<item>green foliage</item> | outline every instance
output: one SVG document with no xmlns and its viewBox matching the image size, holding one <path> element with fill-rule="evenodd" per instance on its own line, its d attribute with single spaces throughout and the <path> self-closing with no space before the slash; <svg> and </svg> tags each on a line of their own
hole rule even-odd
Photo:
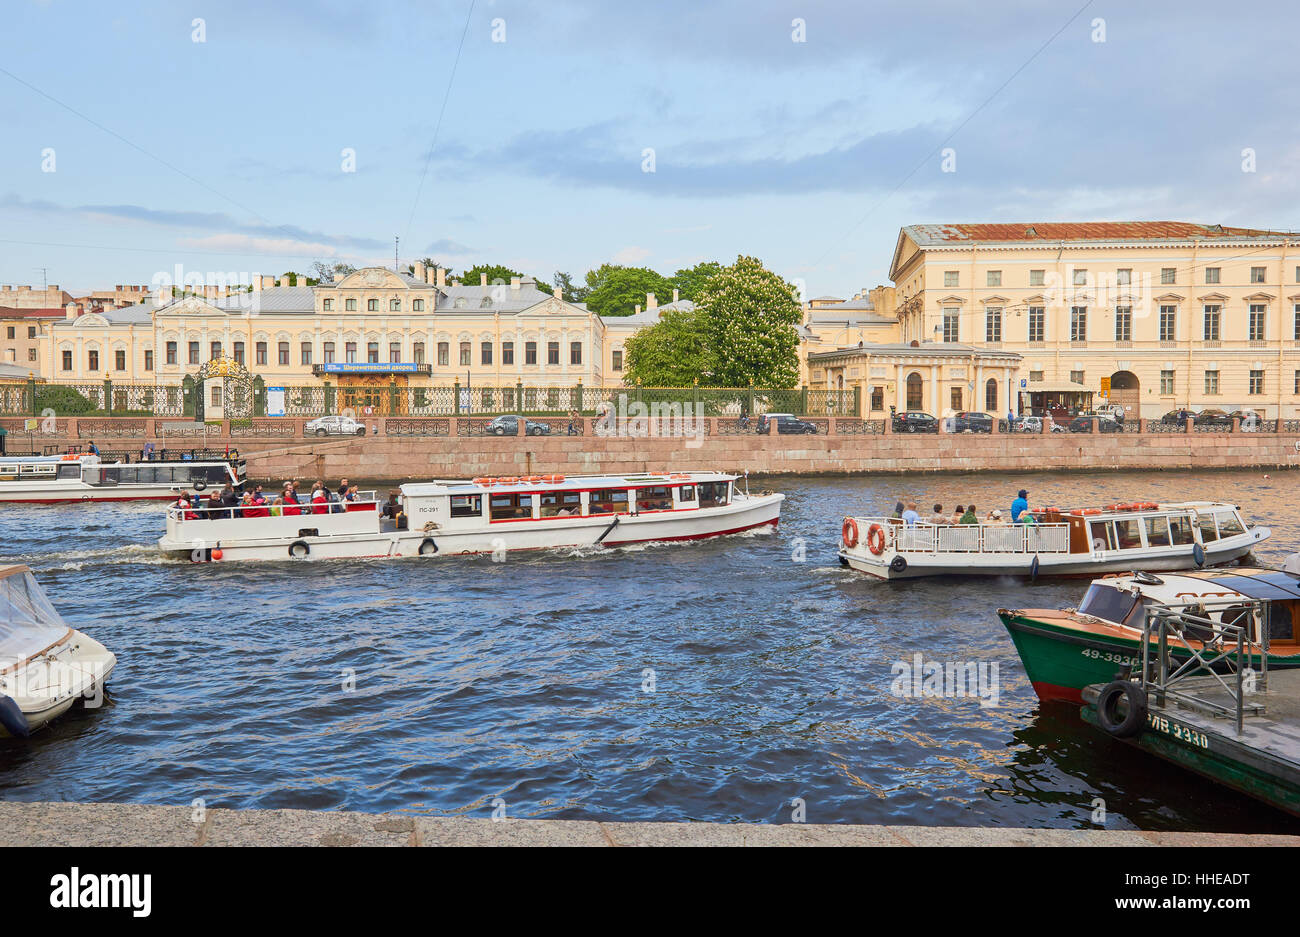
<svg viewBox="0 0 1300 937">
<path fill-rule="evenodd" d="M 65 416 L 75 416 L 99 411 L 98 402 L 92 402 L 72 387 L 68 386 L 48 385 L 36 385 L 36 412 L 41 413 L 48 409 L 53 410 L 56 415 Z"/>
<path fill-rule="evenodd" d="M 654 293 L 661 302 L 665 296 L 671 298 L 672 282 L 650 268 L 603 265 L 599 270 L 589 273 L 587 278 L 589 286 L 593 281 L 593 274 L 597 274 L 596 278 L 597 286 L 588 294 L 586 302 L 589 310 L 601 316 L 626 316 L 634 314 L 636 305 L 646 305 L 646 293 Z"/>
<path fill-rule="evenodd" d="M 713 261 L 707 261 L 696 264 L 693 268 L 678 269 L 671 279 L 672 285 L 679 290 L 679 298 L 695 302 L 709 280 L 721 273 L 723 268 L 720 263 Z"/>
<path fill-rule="evenodd" d="M 523 278 L 524 274 L 502 265 L 496 264 L 479 264 L 467 270 L 461 275 L 460 280 L 463 285 L 471 286 L 479 284 L 482 274 L 486 274 L 488 285 L 495 285 L 498 281 L 508 286 L 514 276 Z M 536 279 L 536 288 L 544 292 L 551 292 L 553 287 L 544 281 Z"/>
<path fill-rule="evenodd" d="M 713 369 L 707 318 L 699 311 L 666 310 L 657 324 L 640 330 L 630 337 L 625 344 L 625 379 L 649 387 L 685 387 L 697 382 L 706 384 Z"/>
<path fill-rule="evenodd" d="M 316 275 L 317 282 L 336 277 L 341 277 L 356 272 L 356 268 L 349 264 L 341 262 L 332 263 L 317 261 L 312 263 L 312 268 Z"/>
<path fill-rule="evenodd" d="M 566 302 L 581 303 L 586 300 L 591 291 L 586 287 L 573 284 L 570 274 L 557 270 L 554 274 L 555 285 L 561 289 L 562 297 Z"/>
<path fill-rule="evenodd" d="M 710 280 L 697 299 L 697 306 L 705 315 L 714 365 L 713 379 L 718 386 L 735 387 L 755 386 L 778 388 L 794 387 L 798 380 L 798 339 L 796 329 L 802 319 L 802 310 L 795 296 L 795 287 L 764 267 L 757 258 L 741 255 L 735 263 Z"/>
</svg>

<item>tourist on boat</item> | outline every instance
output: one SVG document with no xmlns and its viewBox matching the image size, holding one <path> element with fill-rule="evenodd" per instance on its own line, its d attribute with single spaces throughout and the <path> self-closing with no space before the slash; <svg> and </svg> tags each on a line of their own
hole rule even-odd
<svg viewBox="0 0 1300 937">
<path fill-rule="evenodd" d="M 905 526 L 915 526 L 919 518 L 916 508 L 915 502 L 908 501 L 906 510 L 902 512 L 901 518 Z"/>
<path fill-rule="evenodd" d="M 1019 519 L 1016 523 L 1019 523 L 1023 525 L 1032 525 L 1037 523 L 1036 519 L 1032 513 L 1027 509 L 1021 512 Z"/>
<path fill-rule="evenodd" d="M 286 485 L 281 501 L 281 512 L 282 516 L 298 516 L 303 512 L 301 508 L 291 486 Z"/>
<path fill-rule="evenodd" d="M 999 509 L 995 509 L 987 515 L 984 523 L 987 525 L 1001 525 L 1004 523 L 1002 513 Z"/>
<path fill-rule="evenodd" d="M 901 519 L 905 508 L 904 502 L 900 500 L 896 504 L 893 512 L 890 519 Z"/>
<path fill-rule="evenodd" d="M 224 515 L 222 508 L 222 500 L 220 491 L 214 489 L 210 493 L 207 499 L 207 505 L 205 513 L 207 519 L 221 519 Z"/>
<path fill-rule="evenodd" d="M 978 524 L 979 522 L 976 512 L 976 506 L 972 504 L 967 506 L 965 513 L 961 517 L 958 522 L 960 524 Z"/>
<path fill-rule="evenodd" d="M 150 441 L 145 443 L 142 455 L 144 461 L 153 461 L 155 452 L 155 445 Z"/>
<path fill-rule="evenodd" d="M 182 493 L 175 506 L 181 511 L 181 515 L 184 520 L 195 520 L 198 516 L 195 504 L 192 502 L 187 494 Z"/>
<path fill-rule="evenodd" d="M 1027 490 L 1021 489 L 1011 505 L 1010 512 L 1010 518 L 1012 523 L 1017 522 L 1021 513 L 1028 509 Z"/>
<path fill-rule="evenodd" d="M 343 477 L 337 490 L 338 495 L 340 500 L 344 500 L 351 486 L 348 477 Z"/>
<path fill-rule="evenodd" d="M 240 502 L 239 496 L 235 493 L 231 484 L 228 481 L 223 487 L 221 493 L 221 504 L 226 509 L 225 518 L 233 518 L 239 515 L 238 509 Z"/>
<path fill-rule="evenodd" d="M 928 521 L 930 524 L 938 526 L 946 525 L 948 522 L 948 518 L 943 512 L 942 505 L 937 503 L 933 506 L 933 512 Z"/>
<path fill-rule="evenodd" d="M 311 497 L 312 513 L 318 515 L 329 513 L 328 497 L 323 482 L 317 482 L 313 489 Z"/>
<path fill-rule="evenodd" d="M 88 442 L 88 450 L 97 457 L 101 454 L 93 439 Z"/>
<path fill-rule="evenodd" d="M 405 518 L 400 501 L 400 490 L 390 490 L 388 501 L 381 506 L 381 517 L 393 520 L 397 530 L 405 529 Z"/>
<path fill-rule="evenodd" d="M 961 523 L 961 519 L 965 512 L 965 508 L 958 503 L 953 514 L 947 523 L 951 525 L 955 525 Z"/>
</svg>

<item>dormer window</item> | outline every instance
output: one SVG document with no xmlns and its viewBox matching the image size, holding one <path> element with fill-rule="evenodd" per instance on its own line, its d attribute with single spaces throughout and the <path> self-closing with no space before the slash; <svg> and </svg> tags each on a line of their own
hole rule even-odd
<svg viewBox="0 0 1300 937">
<path fill-rule="evenodd" d="M 493 299 L 489 296 L 484 296 L 480 303 L 480 308 L 490 308 L 493 304 Z"/>
<path fill-rule="evenodd" d="M 467 300 L 463 297 L 459 297 L 455 299 L 453 306 L 457 309 L 462 309 L 467 307 Z"/>
</svg>

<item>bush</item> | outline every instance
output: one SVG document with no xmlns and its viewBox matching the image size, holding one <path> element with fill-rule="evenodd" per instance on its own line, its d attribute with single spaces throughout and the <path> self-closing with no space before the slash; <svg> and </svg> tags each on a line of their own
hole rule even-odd
<svg viewBox="0 0 1300 937">
<path fill-rule="evenodd" d="M 57 416 L 75 416 L 95 412 L 100 409 L 98 401 L 92 402 L 74 388 L 60 385 L 37 385 L 36 394 L 36 411 L 41 414 L 48 409 L 53 410 Z"/>
</svg>

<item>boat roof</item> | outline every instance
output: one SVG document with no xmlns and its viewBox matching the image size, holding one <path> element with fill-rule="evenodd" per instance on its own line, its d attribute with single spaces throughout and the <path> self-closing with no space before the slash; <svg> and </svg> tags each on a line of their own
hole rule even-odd
<svg viewBox="0 0 1300 937">
<path fill-rule="evenodd" d="M 577 475 L 561 476 L 561 481 L 526 481 L 516 478 L 508 483 L 502 484 L 493 479 L 493 484 L 484 484 L 488 479 L 470 480 L 438 480 L 401 485 L 403 495 L 415 497 L 492 492 L 579 490 L 609 487 L 637 487 L 653 485 L 670 485 L 688 480 L 692 483 L 736 480 L 735 474 L 707 471 L 690 471 L 692 472 Z"/>
<path fill-rule="evenodd" d="M 208 466 L 223 466 L 229 463 L 221 459 L 209 460 L 146 460 L 135 462 L 106 462 L 93 454 L 76 454 L 76 458 L 68 458 L 62 455 L 42 456 L 0 456 L 0 464 L 19 464 L 76 463 L 89 462 L 104 467 L 145 465 L 157 467 Z"/>
<path fill-rule="evenodd" d="M 1187 591 L 1198 590 L 1204 591 L 1207 585 L 1216 586 L 1248 598 L 1263 600 L 1285 600 L 1300 599 L 1300 576 L 1283 570 L 1261 567 L 1226 567 L 1173 573 L 1154 574 L 1161 581 L 1160 585 L 1145 583 L 1131 575 L 1104 577 L 1093 582 L 1123 589 L 1136 586 L 1144 595 L 1163 600 L 1167 600 Z"/>
</svg>

